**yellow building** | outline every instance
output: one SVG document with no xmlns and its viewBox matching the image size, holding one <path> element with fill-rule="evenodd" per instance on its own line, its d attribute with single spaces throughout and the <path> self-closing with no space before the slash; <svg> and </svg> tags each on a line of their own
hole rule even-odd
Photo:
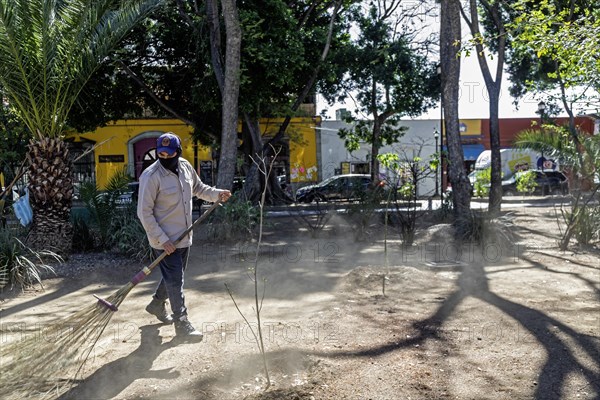
<svg viewBox="0 0 600 400">
<path fill-rule="evenodd" d="M 204 181 L 212 184 L 213 168 L 212 148 L 205 146 L 195 146 L 192 137 L 192 128 L 178 119 L 132 119 L 115 121 L 92 132 L 68 134 L 65 140 L 70 143 L 70 151 L 76 155 L 81 154 L 92 147 L 97 146 L 93 151 L 76 162 L 74 166 L 74 179 L 76 183 L 88 180 L 95 181 L 100 188 L 105 188 L 108 181 L 116 172 L 125 168 L 136 181 L 144 169 L 156 160 L 155 146 L 156 138 L 165 132 L 173 132 L 182 138 L 183 157 L 190 161 Z M 283 156 L 285 170 L 292 182 L 310 182 L 317 181 L 317 159 L 315 126 L 319 121 L 312 118 L 293 118 L 285 134 L 289 139 L 289 153 Z M 274 135 L 283 119 L 262 119 L 259 127 L 265 137 Z"/>
<path fill-rule="evenodd" d="M 292 119 L 286 131 L 286 135 L 289 143 L 289 157 L 285 155 L 281 158 L 286 165 L 286 171 L 289 175 L 291 183 L 318 182 L 317 155 L 316 126 L 320 122 L 320 118 L 299 117 Z M 260 121 L 260 128 L 262 133 L 265 138 L 271 137 L 276 134 L 283 119 L 279 118 L 273 119 L 265 118 Z"/>
</svg>

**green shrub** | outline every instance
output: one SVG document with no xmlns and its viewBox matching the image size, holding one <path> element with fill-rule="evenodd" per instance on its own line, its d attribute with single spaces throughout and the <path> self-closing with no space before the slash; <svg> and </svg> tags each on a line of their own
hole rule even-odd
<svg viewBox="0 0 600 400">
<path fill-rule="evenodd" d="M 512 249 L 516 240 L 512 213 L 510 213 L 492 218 L 487 212 L 472 212 L 470 218 L 456 222 L 456 228 L 462 242 L 476 243 L 482 246 L 493 245 L 498 245 L 505 249 Z"/>
<path fill-rule="evenodd" d="M 80 196 L 86 208 L 87 215 L 84 219 L 74 218 L 74 228 L 80 232 L 85 243 L 73 243 L 86 249 L 93 249 L 106 250 L 110 249 L 115 245 L 118 238 L 115 234 L 116 229 L 115 224 L 119 226 L 123 211 L 117 202 L 119 196 L 127 190 L 127 185 L 131 180 L 125 169 L 119 171 L 110 178 L 105 191 L 101 191 L 94 183 L 90 182 L 83 183 L 80 188 Z"/>
<path fill-rule="evenodd" d="M 54 252 L 48 251 L 35 251 L 25 245 L 17 236 L 22 235 L 22 232 L 11 229 L 0 229 L 0 289 L 9 284 L 12 286 L 18 286 L 23 290 L 37 283 L 42 284 L 42 271 L 54 272 L 54 270 L 45 260 L 52 259 L 58 262 L 63 262 L 62 258 Z"/>
<path fill-rule="evenodd" d="M 355 240 L 361 241 L 369 237 L 371 232 L 370 231 L 373 221 L 377 221 L 377 210 L 382 207 L 381 202 L 386 199 L 387 194 L 379 187 L 361 193 L 358 202 L 351 203 L 348 207 L 348 216 L 350 223 L 353 227 L 352 231 L 354 235 Z"/>
<path fill-rule="evenodd" d="M 88 218 L 81 214 L 77 214 L 72 216 L 73 232 L 73 237 L 72 248 L 74 252 L 84 252 L 91 251 L 95 249 L 95 241 L 93 232 L 90 228 L 88 222 Z"/>
<path fill-rule="evenodd" d="M 537 175 L 536 171 L 530 170 L 518 174 L 516 177 L 516 190 L 521 193 L 532 194 L 537 186 L 537 183 L 535 179 Z"/>
<path fill-rule="evenodd" d="M 475 197 L 484 197 L 488 196 L 490 188 L 491 182 L 491 168 L 487 168 L 476 173 L 474 186 L 473 187 Z"/>
<path fill-rule="evenodd" d="M 416 186 L 413 182 L 407 181 L 402 184 L 402 185 L 398 187 L 397 191 L 397 195 L 399 200 L 411 200 L 415 198 L 416 196 Z"/>
<path fill-rule="evenodd" d="M 581 208 L 576 218 L 575 223 L 574 234 L 576 239 L 579 244 L 588 245 L 592 240 L 597 239 L 600 231 L 600 207 L 591 207 L 587 206 Z"/>
<path fill-rule="evenodd" d="M 208 236 L 213 239 L 218 240 L 235 240 L 253 236 L 254 228 L 258 225 L 259 219 L 259 209 L 249 201 L 245 200 L 235 194 L 225 203 L 220 207 L 217 208 L 209 218 L 209 224 L 207 228 Z"/>
<path fill-rule="evenodd" d="M 117 210 L 113 223 L 113 227 L 111 232 L 110 241 L 119 252 L 133 258 L 141 261 L 151 259 L 152 251 L 148 241 L 146 232 L 137 216 L 135 203 L 121 209 Z"/>
</svg>

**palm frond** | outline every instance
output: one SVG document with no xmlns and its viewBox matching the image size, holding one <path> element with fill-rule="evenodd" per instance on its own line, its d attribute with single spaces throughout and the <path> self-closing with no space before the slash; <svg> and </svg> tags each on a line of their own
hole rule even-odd
<svg viewBox="0 0 600 400">
<path fill-rule="evenodd" d="M 580 141 L 579 148 L 574 142 L 565 128 L 556 126 L 544 125 L 543 130 L 539 131 L 528 130 L 520 133 L 516 138 L 515 145 L 520 148 L 527 148 L 541 152 L 545 155 L 558 161 L 562 165 L 572 168 L 576 173 L 583 177 L 592 178 L 594 171 L 600 171 L 600 136 L 591 136 L 582 132 L 579 133 Z"/>
<path fill-rule="evenodd" d="M 106 188 L 105 188 L 107 192 L 121 192 L 126 189 L 128 184 L 132 180 L 127 171 L 126 167 L 118 170 L 110 177 L 108 182 Z"/>
<path fill-rule="evenodd" d="M 111 0 L 0 0 L 0 83 L 8 97 L 10 103 L 32 133 L 47 137 L 58 137 L 62 132 L 64 123 L 70 110 L 88 79 L 136 23 L 162 4 L 164 0 L 129 0 L 118 2 Z"/>
<path fill-rule="evenodd" d="M 545 155 L 558 161 L 560 164 L 568 166 L 578 166 L 579 162 L 578 155 L 578 150 L 573 142 L 569 137 L 567 132 L 563 128 L 555 126 L 548 126 L 544 125 L 543 131 L 531 130 L 527 130 L 520 133 L 517 137 L 514 145 L 519 148 L 525 148 L 541 152 Z"/>
</svg>

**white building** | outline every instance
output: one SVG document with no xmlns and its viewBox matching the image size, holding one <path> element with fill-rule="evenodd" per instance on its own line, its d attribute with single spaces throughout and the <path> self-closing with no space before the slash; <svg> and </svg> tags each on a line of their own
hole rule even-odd
<svg viewBox="0 0 600 400">
<path fill-rule="evenodd" d="M 319 175 L 319 179 L 322 180 L 334 175 L 348 173 L 369 173 L 371 145 L 362 142 L 360 149 L 351 153 L 345 148 L 343 139 L 339 137 L 338 130 L 351 127 L 347 123 L 337 120 L 323 120 L 317 131 L 317 155 Z M 408 128 L 397 144 L 381 147 L 379 154 L 390 153 L 396 153 L 401 161 L 410 161 L 419 156 L 423 165 L 427 165 L 434 154 L 439 151 L 441 145 L 439 136 L 440 120 L 402 120 L 400 126 Z M 417 189 L 417 195 L 421 197 L 434 196 L 436 189 L 436 174 L 433 170 L 429 175 L 418 182 Z M 437 179 L 438 193 L 441 189 L 440 170 L 438 169 Z M 382 165 L 381 172 L 385 176 L 388 172 Z M 435 136 L 438 132 L 437 144 Z"/>
</svg>

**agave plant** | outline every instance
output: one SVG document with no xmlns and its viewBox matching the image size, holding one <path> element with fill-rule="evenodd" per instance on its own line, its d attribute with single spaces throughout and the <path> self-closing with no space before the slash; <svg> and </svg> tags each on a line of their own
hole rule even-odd
<svg viewBox="0 0 600 400">
<path fill-rule="evenodd" d="M 42 272 L 54 272 L 53 268 L 46 261 L 50 259 L 60 263 L 64 260 L 57 254 L 50 251 L 36 251 L 28 247 L 20 240 L 15 235 L 11 230 L 6 229 L 0 231 L 0 289 L 9 284 L 19 286 L 22 290 L 38 282 L 43 288 L 42 281 Z"/>
<path fill-rule="evenodd" d="M 0 0 L 0 86 L 10 106 L 27 127 L 32 136 L 28 149 L 29 174 L 29 189 L 34 218 L 28 242 L 34 248 L 54 248 L 63 253 L 68 252 L 72 241 L 72 230 L 70 215 L 73 185 L 67 147 L 62 138 L 67 117 L 84 85 L 125 35 L 137 22 L 162 3 L 162 0 L 68 0 Z"/>
<path fill-rule="evenodd" d="M 594 174 L 600 173 L 600 136 L 591 136 L 578 132 L 579 144 L 575 143 L 565 128 L 556 126 L 544 125 L 542 131 L 524 131 L 517 138 L 516 144 L 520 147 L 540 151 L 559 161 L 564 166 L 570 169 L 575 177 L 575 187 L 579 189 L 579 181 L 583 179 L 594 182 Z M 581 191 L 576 189 L 576 194 L 571 203 L 571 211 L 562 211 L 562 216 L 566 226 L 559 244 L 560 250 L 566 250 L 573 235 L 585 243 L 591 236 L 577 233 L 587 229 L 584 225 L 589 218 L 590 212 L 588 208 L 593 195 L 584 200 Z M 594 185 L 593 194 L 599 190 L 599 185 Z M 591 216 L 596 214 L 592 211 Z"/>
</svg>

